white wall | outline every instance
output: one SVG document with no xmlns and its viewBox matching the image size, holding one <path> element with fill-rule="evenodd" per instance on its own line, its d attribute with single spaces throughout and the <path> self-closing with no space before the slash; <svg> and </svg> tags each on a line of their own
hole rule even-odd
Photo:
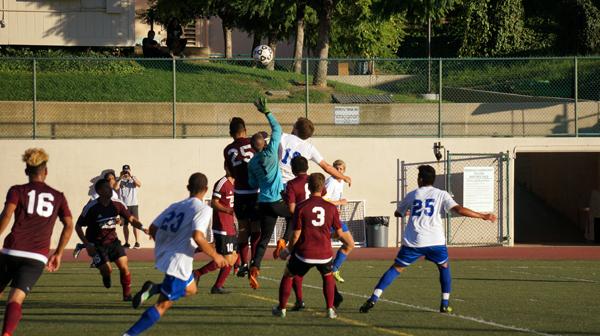
<svg viewBox="0 0 600 336">
<path fill-rule="evenodd" d="M 5 28 L 0 28 L 0 45 L 64 46 L 133 46 L 135 38 L 134 33 L 135 7 L 134 0 L 70 0 L 54 1 L 18 0 L 3 0 L 4 8 L 0 7 L 0 17 L 4 11 Z"/>
<path fill-rule="evenodd" d="M 159 212 L 171 203 L 186 197 L 185 185 L 190 174 L 197 171 L 207 173 L 211 186 L 222 174 L 222 150 L 230 141 L 226 138 L 209 139 L 182 139 L 172 140 L 156 139 L 132 140 L 0 140 L 0 152 L 2 156 L 0 175 L 0 192 L 5 193 L 12 184 L 26 183 L 21 155 L 27 148 L 36 146 L 45 148 L 50 155 L 48 184 L 62 191 L 66 194 L 74 216 L 78 216 L 81 209 L 88 199 L 89 181 L 106 168 L 119 170 L 122 164 L 130 164 L 133 172 L 143 183 L 140 193 L 140 216 L 143 223 L 149 224 Z M 317 138 L 312 140 L 329 163 L 338 158 L 344 159 L 348 166 L 347 172 L 353 179 L 352 188 L 346 188 L 346 196 L 350 199 L 366 200 L 366 215 L 392 215 L 395 208 L 391 202 L 396 201 L 396 160 L 399 158 L 408 162 L 433 161 L 432 146 L 437 138 Z M 553 152 L 600 151 L 600 138 L 443 138 L 442 143 L 446 149 L 456 153 L 493 153 L 510 151 L 513 160 L 515 152 Z M 389 234 L 389 246 L 395 246 L 396 231 L 392 225 Z M 60 224 L 56 224 L 53 244 L 57 241 Z M 75 237 L 71 242 L 71 246 L 77 241 Z M 315 171 L 316 167 L 312 165 L 310 170 Z M 515 213 L 510 205 L 510 214 Z M 145 242 L 145 247 L 152 244 Z"/>
</svg>

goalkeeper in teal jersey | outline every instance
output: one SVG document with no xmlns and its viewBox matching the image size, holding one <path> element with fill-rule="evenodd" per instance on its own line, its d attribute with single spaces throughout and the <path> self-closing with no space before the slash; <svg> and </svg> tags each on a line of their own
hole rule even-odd
<svg viewBox="0 0 600 336">
<path fill-rule="evenodd" d="M 271 137 L 268 145 L 263 134 L 259 133 L 252 136 L 251 143 L 252 147 L 256 152 L 249 163 L 248 170 L 249 183 L 251 187 L 260 189 L 258 200 L 258 208 L 261 231 L 260 239 L 251 264 L 249 276 L 250 286 L 256 290 L 259 286 L 257 279 L 260 268 L 261 262 L 264 256 L 268 243 L 273 233 L 276 222 L 278 217 L 290 218 L 291 215 L 287 206 L 282 199 L 283 184 L 281 174 L 279 167 L 279 155 L 278 151 L 281 139 L 282 131 L 281 127 L 274 116 L 270 111 L 267 106 L 265 98 L 260 98 L 254 103 L 258 110 L 266 116 L 271 128 Z"/>
</svg>

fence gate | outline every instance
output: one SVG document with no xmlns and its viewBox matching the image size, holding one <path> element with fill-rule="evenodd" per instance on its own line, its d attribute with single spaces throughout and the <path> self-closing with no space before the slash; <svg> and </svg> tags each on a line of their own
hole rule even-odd
<svg viewBox="0 0 600 336">
<path fill-rule="evenodd" d="M 496 223 L 449 214 L 445 214 L 444 222 L 447 241 L 448 246 L 484 246 L 508 244 L 510 235 L 509 226 L 509 166 L 508 153 L 492 153 L 488 154 L 474 153 L 453 153 L 446 151 L 446 160 L 429 162 L 409 163 L 398 160 L 397 165 L 397 202 L 401 201 L 407 193 L 417 188 L 418 165 L 432 165 L 436 170 L 437 176 L 434 186 L 440 189 L 447 190 L 459 204 L 485 212 L 492 212 L 497 215 L 498 219 Z M 397 246 L 401 245 L 401 240 L 407 220 L 403 218 L 397 221 Z"/>
</svg>

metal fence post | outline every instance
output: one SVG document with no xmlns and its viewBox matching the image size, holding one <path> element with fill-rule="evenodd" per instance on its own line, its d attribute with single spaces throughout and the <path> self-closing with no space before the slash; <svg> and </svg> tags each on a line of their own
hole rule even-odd
<svg viewBox="0 0 600 336">
<path fill-rule="evenodd" d="M 574 121 L 575 133 L 575 137 L 579 137 L 578 120 L 578 59 L 575 55 L 574 60 Z"/>
<path fill-rule="evenodd" d="M 450 196 L 454 198 L 454 196 L 452 192 L 451 184 L 451 155 L 449 150 L 447 150 L 446 153 L 446 159 L 445 163 L 446 167 L 445 171 L 446 189 Z M 446 244 L 450 244 L 451 217 L 451 216 L 450 212 L 446 212 Z"/>
<path fill-rule="evenodd" d="M 176 62 L 175 58 L 173 58 L 172 63 L 172 70 L 173 92 L 172 113 L 172 137 L 176 139 Z"/>
<path fill-rule="evenodd" d="M 36 125 L 36 114 L 37 92 L 37 86 L 36 65 L 36 59 L 34 58 L 32 62 L 32 68 L 33 66 L 32 75 L 33 94 L 32 109 L 32 139 L 36 139 L 37 128 Z"/>
<path fill-rule="evenodd" d="M 306 67 L 305 72 L 305 117 L 308 118 L 309 100 L 309 58 L 306 58 L 305 67 Z"/>
<path fill-rule="evenodd" d="M 510 245 L 511 237 L 510 238 L 511 233 L 510 228 L 510 205 L 511 207 L 510 198 L 510 158 L 510 153 L 508 150 L 506 153 L 506 184 L 507 192 L 506 190 L 507 196 L 506 195 L 507 199 L 506 205 L 507 205 L 506 213 L 506 217 L 507 237 L 509 245 Z"/>
<path fill-rule="evenodd" d="M 439 61 L 438 88 L 438 138 L 442 138 L 443 134 L 442 133 L 442 60 L 440 57 Z"/>
</svg>

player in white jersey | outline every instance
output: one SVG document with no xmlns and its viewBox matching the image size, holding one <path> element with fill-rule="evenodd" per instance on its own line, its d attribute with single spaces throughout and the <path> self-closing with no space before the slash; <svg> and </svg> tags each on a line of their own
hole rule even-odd
<svg viewBox="0 0 600 336">
<path fill-rule="evenodd" d="M 436 264 L 440 273 L 440 280 L 442 295 L 440 307 L 440 312 L 449 313 L 453 310 L 449 305 L 449 300 L 451 288 L 451 278 L 443 224 L 441 216 L 443 210 L 447 213 L 451 211 L 458 215 L 495 222 L 497 217 L 493 214 L 485 214 L 474 211 L 457 204 L 447 192 L 433 187 L 435 176 L 435 171 L 433 167 L 426 165 L 418 166 L 418 184 L 419 188 L 407 194 L 398 205 L 394 216 L 401 217 L 408 214 L 410 217 L 403 236 L 401 248 L 396 257 L 394 263 L 381 277 L 372 295 L 360 308 L 360 312 L 367 313 L 375 304 L 383 292 L 406 268 L 421 257 Z"/>
<path fill-rule="evenodd" d="M 341 283 L 345 282 L 341 275 L 339 270 L 344 262 L 355 246 L 354 240 L 345 222 L 340 220 L 342 224 L 342 233 L 345 238 L 341 241 L 346 241 L 338 250 L 332 264 L 332 268 L 334 279 Z M 343 198 L 344 180 L 331 176 L 325 180 L 325 186 L 327 191 L 325 197 L 323 198 L 337 206 L 347 205 L 347 200 Z M 346 163 L 342 160 L 338 159 L 333 162 L 333 167 L 342 174 L 345 174 L 346 168 Z"/>
<path fill-rule="evenodd" d="M 300 117 L 294 124 L 291 134 L 282 133 L 279 149 L 279 154 L 280 160 L 279 165 L 282 175 L 282 181 L 285 187 L 286 183 L 295 178 L 291 168 L 291 160 L 295 157 L 302 156 L 318 165 L 327 173 L 351 185 L 351 178 L 341 173 L 326 161 L 324 160 L 322 156 L 314 145 L 307 141 L 314 134 L 314 124 L 309 119 Z M 278 240 L 274 255 L 279 255 L 282 250 L 286 248 L 287 241 L 289 240 L 292 230 L 289 230 L 289 218 L 286 222 L 286 228 L 282 238 Z"/>
<path fill-rule="evenodd" d="M 206 232 L 213 210 L 202 201 L 206 193 L 208 181 L 205 175 L 201 173 L 195 173 L 190 176 L 187 188 L 191 194 L 188 199 L 172 204 L 155 219 L 150 228 L 150 233 L 155 241 L 155 267 L 166 275 L 161 285 L 147 281 L 133 299 L 133 307 L 137 308 L 144 301 L 154 294 L 160 293 L 157 303 L 145 311 L 140 318 L 123 336 L 129 336 L 138 335 L 155 324 L 160 318 L 179 298 L 196 294 L 197 288 L 192 274 L 194 253 L 198 247 L 206 254 L 220 267 L 224 267 L 227 263 L 224 257 L 216 252 L 214 248 L 206 239 Z"/>
</svg>

